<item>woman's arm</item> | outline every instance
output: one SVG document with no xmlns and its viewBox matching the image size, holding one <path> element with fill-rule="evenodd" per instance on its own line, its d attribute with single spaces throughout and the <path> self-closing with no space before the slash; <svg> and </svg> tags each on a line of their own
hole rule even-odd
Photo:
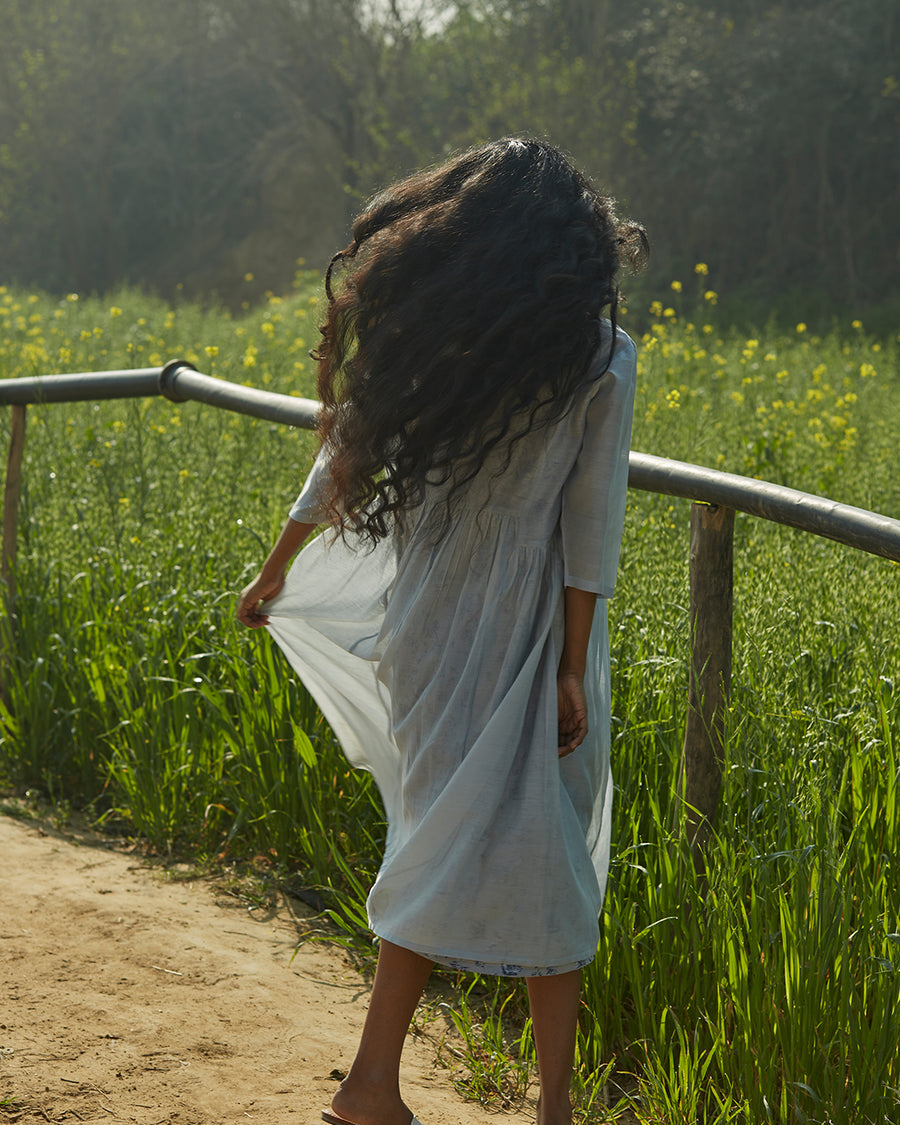
<svg viewBox="0 0 900 1125">
<path fill-rule="evenodd" d="M 565 624 L 564 645 L 557 676 L 558 704 L 558 755 L 562 757 L 572 752 L 582 743 L 588 732 L 588 716 L 584 685 L 587 653 L 597 594 L 567 585 L 564 592 Z"/>
<path fill-rule="evenodd" d="M 283 587 L 288 563 L 317 525 L 299 522 L 288 518 L 278 538 L 256 578 L 242 590 L 238 601 L 236 614 L 239 621 L 250 628 L 259 628 L 268 624 L 268 616 L 261 610 L 261 604 L 270 601 Z"/>
</svg>

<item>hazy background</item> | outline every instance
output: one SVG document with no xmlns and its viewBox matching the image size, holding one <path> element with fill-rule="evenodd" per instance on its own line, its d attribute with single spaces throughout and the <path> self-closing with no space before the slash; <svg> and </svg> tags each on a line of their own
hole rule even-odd
<svg viewBox="0 0 900 1125">
<path fill-rule="evenodd" d="M 0 0 L 0 281 L 59 291 L 102 292 L 128 282 L 169 295 L 180 282 L 187 294 L 215 294 L 233 306 L 262 290 L 287 288 L 301 258 L 317 269 L 347 240 L 348 223 L 365 198 L 385 182 L 462 146 L 519 130 L 550 138 L 647 225 L 655 250 L 649 285 L 691 275 L 697 261 L 710 264 L 709 284 L 746 308 L 802 306 L 803 315 L 871 311 L 884 320 L 898 311 L 900 176 L 900 48 L 896 0 L 694 0 L 612 4 L 609 0 L 397 0 Z"/>
</svg>

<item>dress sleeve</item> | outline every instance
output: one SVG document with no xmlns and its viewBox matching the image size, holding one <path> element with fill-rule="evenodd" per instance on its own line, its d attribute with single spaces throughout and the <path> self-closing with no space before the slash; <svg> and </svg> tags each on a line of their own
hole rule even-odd
<svg viewBox="0 0 900 1125">
<path fill-rule="evenodd" d="M 327 488 L 329 476 L 329 461 L 322 447 L 319 451 L 311 470 L 297 499 L 290 510 L 289 515 L 291 519 L 299 523 L 316 524 L 323 522 L 326 516 L 327 496 Z"/>
<path fill-rule="evenodd" d="M 614 589 L 626 506 L 629 450 L 636 376 L 636 348 L 628 336 L 620 332 L 610 369 L 600 378 L 597 391 L 587 408 L 584 436 L 577 460 L 563 488 L 561 519 L 566 585 L 592 592 L 606 598 L 611 597 Z"/>
</svg>

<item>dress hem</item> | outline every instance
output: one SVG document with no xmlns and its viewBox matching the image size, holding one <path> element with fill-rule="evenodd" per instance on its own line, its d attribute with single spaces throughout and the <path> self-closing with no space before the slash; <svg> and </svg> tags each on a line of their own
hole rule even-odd
<svg viewBox="0 0 900 1125">
<path fill-rule="evenodd" d="M 559 975 L 586 967 L 594 961 L 594 953 L 589 956 L 557 964 L 537 966 L 510 962 L 487 962 L 475 959 L 456 957 L 452 955 L 413 947 L 407 943 L 396 940 L 384 934 L 376 934 L 379 938 L 406 949 L 443 967 L 458 971 L 471 972 L 483 975 L 526 978 Z"/>
</svg>

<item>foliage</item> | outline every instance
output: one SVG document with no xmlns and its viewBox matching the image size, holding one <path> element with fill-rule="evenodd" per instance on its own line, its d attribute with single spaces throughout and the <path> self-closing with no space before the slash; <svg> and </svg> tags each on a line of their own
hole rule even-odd
<svg viewBox="0 0 900 1125">
<path fill-rule="evenodd" d="M 856 311 L 893 299 L 900 167 L 896 21 L 886 0 L 737 4 L 730 0 L 652 0 L 629 7 L 602 0 L 416 0 L 381 5 L 365 0 L 208 0 L 196 3 L 78 0 L 0 0 L 0 251 L 6 280 L 53 290 L 108 291 L 127 281 L 169 294 L 180 280 L 195 294 L 219 293 L 235 309 L 248 294 L 232 280 L 249 270 L 277 289 L 288 283 L 299 255 L 319 267 L 345 242 L 349 216 L 382 184 L 457 147 L 518 131 L 549 135 L 647 224 L 655 249 L 652 283 L 657 287 L 699 259 L 714 258 L 727 291 L 770 309 L 773 297 L 801 293 L 808 322 L 850 300 Z"/>
<path fill-rule="evenodd" d="M 898 1116 L 896 1025 L 900 1016 L 897 694 L 899 600 L 896 564 L 747 517 L 737 517 L 734 674 L 722 809 L 705 872 L 683 860 L 672 801 L 686 697 L 688 505 L 636 491 L 629 498 L 619 588 L 610 608 L 615 776 L 614 856 L 597 960 L 587 972 L 578 1065 L 585 1082 L 582 1121 L 611 1120 L 623 1089 L 641 1122 L 889 1122 Z M 237 629 L 231 596 L 255 570 L 311 460 L 310 436 L 188 403 L 157 400 L 30 407 L 28 414 L 15 615 L 6 639 L 0 770 L 9 786 L 87 804 L 109 829 L 145 837 L 157 848 L 227 856 L 259 856 L 323 893 L 351 931 L 363 923 L 362 901 L 376 866 L 384 826 L 369 777 L 350 770 L 309 698 L 265 637 Z M 700 263 L 667 288 L 666 299 L 627 313 L 642 347 L 634 447 L 760 476 L 900 516 L 892 443 L 900 425 L 896 339 L 879 339 L 850 319 L 822 336 L 799 324 L 786 333 L 762 326 L 749 336 L 717 326 L 716 274 Z M 176 353 L 219 375 L 309 396 L 318 281 L 303 275 L 294 291 L 238 317 L 188 304 L 172 306 L 123 290 L 103 300 L 0 290 L 0 364 L 6 377 L 157 364 Z M 532 1061 L 517 986 L 481 982 L 485 1011 L 470 988 L 454 1018 L 470 1039 L 457 1079 L 488 1102 L 523 1090 Z"/>
<path fill-rule="evenodd" d="M 886 142 L 900 125 L 900 90 L 897 86 L 895 29 L 881 0 L 791 4 L 669 3 L 665 0 L 649 9 L 625 32 L 639 73 L 636 142 L 646 161 L 643 178 L 635 180 L 634 205 L 652 230 L 666 237 L 665 269 L 683 271 L 699 258 L 714 257 L 721 283 L 731 291 L 740 283 L 771 304 L 772 294 L 803 285 L 827 296 L 831 312 L 837 304 L 874 297 L 890 275 L 889 257 L 898 189 L 897 153 Z"/>
</svg>

